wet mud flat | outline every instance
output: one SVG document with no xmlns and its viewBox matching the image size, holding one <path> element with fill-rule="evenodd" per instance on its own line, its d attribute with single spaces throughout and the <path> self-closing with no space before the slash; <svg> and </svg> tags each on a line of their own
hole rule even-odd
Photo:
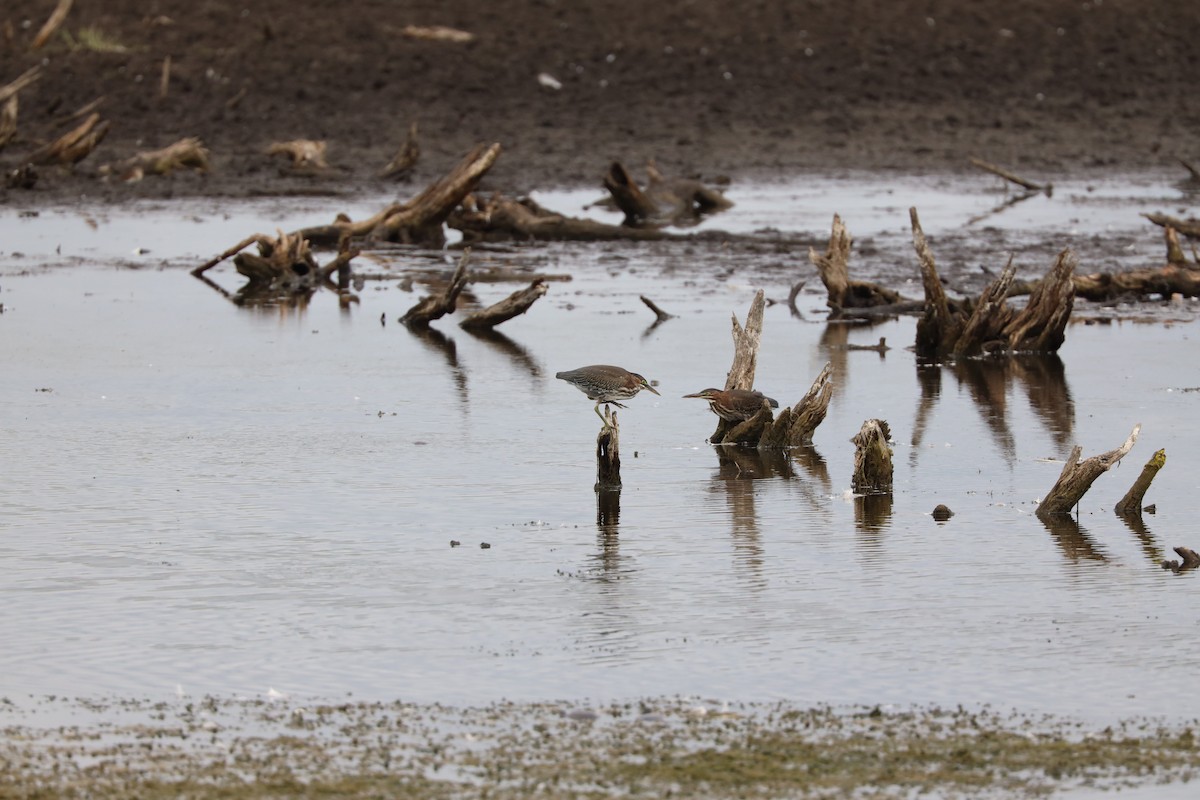
<svg viewBox="0 0 1200 800">
<path fill-rule="evenodd" d="M 1146 718 L 1098 728 L 1070 721 L 976 709 L 804 708 L 785 703 L 733 704 L 659 697 L 600 706 L 584 702 L 498 703 L 472 709 L 393 702 L 299 702 L 277 693 L 264 699 L 178 698 L 170 702 L 55 699 L 0 703 L 0 797 L 211 797 L 254 798 L 308 796 L 427 798 L 621 797 L 626 796 L 743 797 L 907 797 L 917 793 L 943 797 L 1097 797 L 1122 788 L 1159 787 L 1153 798 L 1185 797 L 1200 765 L 1193 724 L 1169 726 Z"/>
</svg>

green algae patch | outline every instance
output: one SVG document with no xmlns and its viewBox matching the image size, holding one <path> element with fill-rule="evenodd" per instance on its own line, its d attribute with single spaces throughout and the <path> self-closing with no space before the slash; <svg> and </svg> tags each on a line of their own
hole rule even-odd
<svg viewBox="0 0 1200 800">
<path fill-rule="evenodd" d="M 1146 720 L 1126 721 L 1099 728 L 1070 720 L 966 710 L 801 709 L 784 704 L 749 704 L 733 707 L 661 699 L 591 708 L 577 703 L 505 703 L 482 708 L 386 703 L 303 704 L 288 700 L 270 702 L 209 699 L 198 702 L 163 703 L 44 700 L 27 707 L 0 703 L 0 798 L 84 797 L 199 798 L 353 797 L 440 798 L 811 797 L 907 797 L 925 792 L 935 797 L 1031 797 L 1082 786 L 1113 788 L 1192 780 L 1200 763 L 1192 725 L 1167 725 Z"/>
</svg>

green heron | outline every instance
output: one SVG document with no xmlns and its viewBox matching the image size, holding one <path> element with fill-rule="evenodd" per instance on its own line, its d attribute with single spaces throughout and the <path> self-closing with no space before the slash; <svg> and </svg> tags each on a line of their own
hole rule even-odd
<svg viewBox="0 0 1200 800">
<path fill-rule="evenodd" d="M 702 391 L 684 396 L 686 398 L 701 398 L 709 401 L 711 410 L 724 420 L 733 423 L 737 423 L 750 419 L 760 410 L 764 400 L 773 408 L 778 408 L 778 402 L 757 391 L 736 389 L 720 390 L 713 388 L 707 388 Z"/>
<path fill-rule="evenodd" d="M 611 404 L 621 408 L 626 408 L 618 401 L 630 399 L 644 388 L 659 396 L 659 394 L 645 377 L 616 366 L 606 365 L 592 365 L 571 370 L 556 372 L 556 378 L 564 380 L 579 389 L 591 400 L 597 401 L 594 411 L 604 421 L 604 417 L 599 410 L 599 404 Z"/>
</svg>

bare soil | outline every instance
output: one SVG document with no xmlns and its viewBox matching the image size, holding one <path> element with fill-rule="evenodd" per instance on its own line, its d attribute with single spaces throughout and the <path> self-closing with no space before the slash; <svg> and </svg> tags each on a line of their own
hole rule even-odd
<svg viewBox="0 0 1200 800">
<path fill-rule="evenodd" d="M 1200 4 L 1165 0 L 838 0 L 649 3 L 637 1 L 484 3 L 473 0 L 349 0 L 333 5 L 302 0 L 256 2 L 125 0 L 74 4 L 61 31 L 37 52 L 29 46 L 56 3 L 51 0 L 8 0 L 0 14 L 0 85 L 41 62 L 44 75 L 20 95 L 19 137 L 0 153 L 0 167 L 10 171 L 38 144 L 61 134 L 63 117 L 99 97 L 112 130 L 94 154 L 72 169 L 42 169 L 33 190 L 0 189 L 0 204 L 181 195 L 221 197 L 315 191 L 337 193 L 389 187 L 375 176 L 417 121 L 422 151 L 416 170 L 396 190 L 401 196 L 437 178 L 476 142 L 500 142 L 505 150 L 485 185 L 517 193 L 539 187 L 596 184 L 612 159 L 637 167 L 652 158 L 668 173 L 744 179 L 855 169 L 910 172 L 966 169 L 971 154 L 1035 176 L 1176 166 L 1176 158 L 1200 159 L 1200 106 L 1194 102 L 1200 71 Z M 123 184 L 98 180 L 98 166 L 197 135 L 212 153 L 212 171 Z M 264 153 L 270 142 L 296 138 L 327 139 L 333 169 L 321 177 L 295 177 Z M 407 25 L 446 25 L 474 35 L 469 43 L 420 40 L 404 34 Z M 163 62 L 171 63 L 167 95 L 159 97 Z"/>
</svg>

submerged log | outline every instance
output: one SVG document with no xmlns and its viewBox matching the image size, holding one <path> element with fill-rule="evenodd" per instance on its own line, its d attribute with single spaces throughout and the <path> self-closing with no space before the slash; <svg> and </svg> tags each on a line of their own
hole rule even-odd
<svg viewBox="0 0 1200 800">
<path fill-rule="evenodd" d="M 604 411 L 604 423 L 597 437 L 596 447 L 597 463 L 597 480 L 593 489 L 598 492 L 621 489 L 619 442 L 619 427 L 616 413 L 606 405 Z"/>
<path fill-rule="evenodd" d="M 632 227 L 651 225 L 682 225 L 695 224 L 705 215 L 730 208 L 733 204 L 720 191 L 706 186 L 698 180 L 678 178 L 668 179 L 651 163 L 647 169 L 649 180 L 645 188 L 639 187 L 629 171 L 619 162 L 613 162 L 604 178 L 604 186 L 610 193 L 615 204 L 625 215 L 624 225 Z"/>
<path fill-rule="evenodd" d="M 1118 462 L 1132 448 L 1142 427 L 1138 423 L 1122 446 L 1111 451 L 1080 461 L 1082 448 L 1077 445 L 1073 448 L 1056 483 L 1037 507 L 1036 512 L 1039 516 L 1069 514 L 1098 477 Z"/>
<path fill-rule="evenodd" d="M 863 423 L 862 429 L 850 440 L 856 446 L 852 479 L 852 490 L 858 494 L 891 494 L 893 487 L 893 467 L 892 460 L 893 452 L 888 443 L 890 439 L 890 429 L 885 420 L 869 419 Z"/>
<path fill-rule="evenodd" d="M 904 302 L 899 293 L 873 283 L 849 279 L 849 260 L 852 242 L 849 232 L 839 215 L 835 214 L 833 218 L 832 229 L 826 252 L 823 256 L 810 247 L 809 260 L 817 269 L 827 291 L 827 305 L 831 310 L 830 318 L 837 318 L 844 309 L 883 306 Z"/>
<path fill-rule="evenodd" d="M 530 286 L 515 292 L 505 299 L 469 316 L 460 323 L 460 327 L 469 330 L 480 330 L 491 329 L 504 322 L 527 311 L 537 299 L 546 294 L 548 287 L 543 278 L 537 278 Z"/>
<path fill-rule="evenodd" d="M 609 224 L 590 219 L 567 216 L 545 208 L 528 198 L 518 200 L 496 194 L 481 204 L 477 198 L 467 198 L 461 207 L 453 212 L 446 221 L 449 227 L 461 231 L 465 243 L 491 242 L 516 240 L 521 241 L 648 241 L 681 238 L 676 234 L 669 233 L 657 228 L 636 228 Z"/>
<path fill-rule="evenodd" d="M 1186 220 L 1160 213 L 1145 213 L 1141 215 L 1158 226 L 1173 228 L 1185 236 L 1192 238 L 1200 238 L 1200 220 L 1193 218 Z"/>
<path fill-rule="evenodd" d="M 1033 182 L 1016 175 L 996 165 L 971 156 L 968 160 L 971 164 L 1017 185 L 1031 192 L 1043 192 L 1048 195 L 1052 193 L 1052 185 Z"/>
<path fill-rule="evenodd" d="M 1140 515 L 1142 511 L 1142 504 L 1144 496 L 1155 476 L 1164 465 L 1166 460 L 1165 449 L 1159 449 L 1144 466 L 1141 473 L 1124 497 L 1117 503 L 1114 510 L 1117 515 Z"/>
<path fill-rule="evenodd" d="M 141 152 L 130 158 L 123 161 L 102 166 L 99 171 L 101 175 L 116 175 L 121 181 L 132 182 L 140 181 L 145 175 L 167 175 L 178 169 L 190 169 L 200 173 L 207 172 L 209 167 L 209 152 L 203 145 L 200 139 L 195 137 L 188 137 L 161 149 Z"/>
<path fill-rule="evenodd" d="M 428 295 L 423 298 L 403 315 L 399 321 L 412 328 L 427 328 L 430 322 L 454 311 L 457 303 L 457 299 L 466 283 L 466 268 L 469 261 L 470 249 L 466 248 L 448 284 L 440 295 Z"/>
</svg>

